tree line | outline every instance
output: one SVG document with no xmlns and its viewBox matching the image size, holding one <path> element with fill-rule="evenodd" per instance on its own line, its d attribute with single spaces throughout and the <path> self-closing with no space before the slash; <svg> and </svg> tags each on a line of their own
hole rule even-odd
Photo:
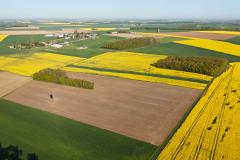
<svg viewBox="0 0 240 160">
<path fill-rule="evenodd" d="M 103 48 L 112 49 L 120 50 L 127 49 L 137 48 L 146 46 L 158 43 L 160 41 L 155 38 L 149 37 L 145 37 L 141 38 L 136 38 L 121 40 L 113 42 L 108 43 L 103 46 Z"/>
<path fill-rule="evenodd" d="M 174 56 L 170 56 L 165 59 L 163 59 L 159 60 L 155 63 L 151 65 L 154 66 L 158 68 L 163 68 L 177 70 L 185 71 L 190 72 L 198 73 L 207 75 L 214 76 L 218 74 L 227 67 L 229 61 L 223 58 L 211 57 L 186 57 Z"/>
<path fill-rule="evenodd" d="M 33 77 L 34 80 L 38 80 L 47 82 L 51 82 L 64 85 L 75 87 L 89 89 L 94 89 L 94 83 L 85 80 L 69 78 L 64 71 L 63 71 L 59 69 L 44 69 L 34 74 Z"/>
<path fill-rule="evenodd" d="M 18 146 L 10 145 L 6 147 L 3 147 L 0 143 L 0 160 L 22 160 L 22 156 L 23 154 L 22 150 L 17 147 Z M 34 153 L 28 153 L 27 156 L 27 160 L 39 160 L 38 156 Z"/>
</svg>

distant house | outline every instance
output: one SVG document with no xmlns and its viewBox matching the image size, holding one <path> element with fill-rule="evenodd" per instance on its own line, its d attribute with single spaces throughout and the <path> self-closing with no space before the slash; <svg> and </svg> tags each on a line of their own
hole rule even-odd
<svg viewBox="0 0 240 160">
<path fill-rule="evenodd" d="M 60 38 L 64 38 L 65 36 L 65 34 L 58 34 L 57 37 Z"/>
<path fill-rule="evenodd" d="M 62 48 L 64 46 L 60 44 L 52 44 L 51 47 L 58 48 Z"/>
<path fill-rule="evenodd" d="M 54 37 L 54 35 L 52 34 L 46 34 L 45 37 Z"/>
</svg>

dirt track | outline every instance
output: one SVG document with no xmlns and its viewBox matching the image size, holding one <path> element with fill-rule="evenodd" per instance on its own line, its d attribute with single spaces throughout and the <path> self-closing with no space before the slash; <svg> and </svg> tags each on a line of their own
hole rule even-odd
<svg viewBox="0 0 240 160">
<path fill-rule="evenodd" d="M 5 72 L 0 72 L 0 97 L 1 97 L 11 92 L 25 84 L 30 81 L 31 81 L 31 78 L 27 77 L 19 76 L 11 73 Z"/>
<path fill-rule="evenodd" d="M 95 82 L 95 90 L 89 90 L 69 87 L 36 81 L 32 81 L 4 98 L 7 99 L 36 108 L 60 115 L 95 126 L 109 130 L 157 145 L 160 145 L 177 123 L 186 110 L 190 107 L 192 103 L 200 91 L 192 89 L 178 87 L 155 83 L 150 83 L 110 77 L 106 77 L 97 75 L 89 75 L 78 73 L 67 73 L 72 77 L 89 80 Z M 54 102 L 49 97 L 50 93 L 54 94 Z"/>
<path fill-rule="evenodd" d="M 223 40 L 235 37 L 237 35 L 221 34 L 212 33 L 196 32 L 168 32 L 167 34 L 171 35 L 184 36 L 188 37 L 201 38 L 216 40 Z"/>
</svg>

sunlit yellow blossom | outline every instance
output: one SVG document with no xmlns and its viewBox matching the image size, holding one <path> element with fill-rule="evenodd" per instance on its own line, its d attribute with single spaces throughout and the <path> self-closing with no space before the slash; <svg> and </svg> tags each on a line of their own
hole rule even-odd
<svg viewBox="0 0 240 160">
<path fill-rule="evenodd" d="M 240 69 L 240 63 L 233 63 L 229 69 L 220 76 L 215 79 L 207 91 L 194 108 L 181 126 L 174 135 L 167 145 L 159 155 L 158 160 L 175 159 L 173 160 L 192 159 L 211 159 L 215 160 L 224 159 L 238 159 L 240 156 L 239 148 L 240 139 L 239 135 L 240 135 L 239 125 L 240 125 L 239 119 L 240 113 L 240 79 L 239 75 Z"/>
<path fill-rule="evenodd" d="M 203 89 L 207 85 L 202 83 L 196 82 L 191 82 L 190 78 L 191 79 L 209 81 L 213 78 L 210 76 L 188 72 L 173 70 L 157 68 L 151 65 L 161 59 L 165 59 L 167 56 L 163 55 L 145 54 L 141 53 L 129 52 L 109 52 L 104 54 L 87 59 L 74 64 L 74 67 L 65 67 L 66 70 L 71 71 L 87 73 L 107 75 L 114 76 L 131 79 L 146 81 L 153 82 L 157 82 L 186 87 L 192 88 Z M 190 80 L 186 80 L 187 77 Z"/>
<path fill-rule="evenodd" d="M 236 56 L 240 56 L 240 45 L 238 45 L 226 42 L 213 40 L 203 39 L 197 39 L 193 40 L 186 40 L 176 41 L 175 43 L 197 47 L 206 49 L 219 52 Z"/>
<path fill-rule="evenodd" d="M 197 31 L 195 32 L 209 33 L 223 34 L 237 35 L 240 35 L 240 32 L 234 31 Z"/>
<path fill-rule="evenodd" d="M 63 67 L 69 64 L 82 60 L 81 58 L 74 57 L 55 54 L 49 53 L 35 53 L 31 55 L 23 55 L 25 56 L 18 55 L 4 56 L 0 56 L 0 69 L 6 71 L 7 71 L 18 74 L 28 76 L 30 76 L 36 72 L 46 68 L 54 68 L 54 69 Z"/>
<path fill-rule="evenodd" d="M 198 89 L 204 89 L 206 86 L 206 84 L 194 82 L 181 80 L 165 78 L 148 76 L 143 75 L 139 75 L 127 73 L 121 73 L 102 71 L 98 71 L 89 69 L 70 67 L 65 67 L 61 69 L 68 71 L 85 73 L 90 74 L 96 74 L 110 76 L 119 77 L 128 79 L 144 81 L 149 82 L 155 82 L 167 84 L 171 85 L 184 87 Z"/>
<path fill-rule="evenodd" d="M 2 41 L 6 38 L 7 38 L 8 35 L 0 35 L 0 43 Z"/>
</svg>

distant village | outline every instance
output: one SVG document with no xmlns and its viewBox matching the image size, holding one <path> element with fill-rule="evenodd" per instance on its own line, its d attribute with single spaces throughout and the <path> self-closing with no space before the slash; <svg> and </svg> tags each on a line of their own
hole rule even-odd
<svg viewBox="0 0 240 160">
<path fill-rule="evenodd" d="M 72 40 L 81 40 L 94 39 L 98 38 L 98 34 L 94 33 L 88 33 L 80 32 L 80 33 L 76 30 L 75 29 L 74 33 L 64 33 L 50 34 L 46 34 L 45 37 L 54 37 L 57 39 L 55 40 L 43 42 L 33 42 L 25 43 L 13 44 L 9 46 L 9 48 L 16 49 L 29 49 L 37 47 L 41 47 L 48 46 L 56 48 L 61 48 L 68 44 Z M 86 49 L 85 47 L 81 47 L 78 49 Z M 65 41 L 60 41 L 59 43 L 59 40 L 67 40 Z"/>
</svg>

